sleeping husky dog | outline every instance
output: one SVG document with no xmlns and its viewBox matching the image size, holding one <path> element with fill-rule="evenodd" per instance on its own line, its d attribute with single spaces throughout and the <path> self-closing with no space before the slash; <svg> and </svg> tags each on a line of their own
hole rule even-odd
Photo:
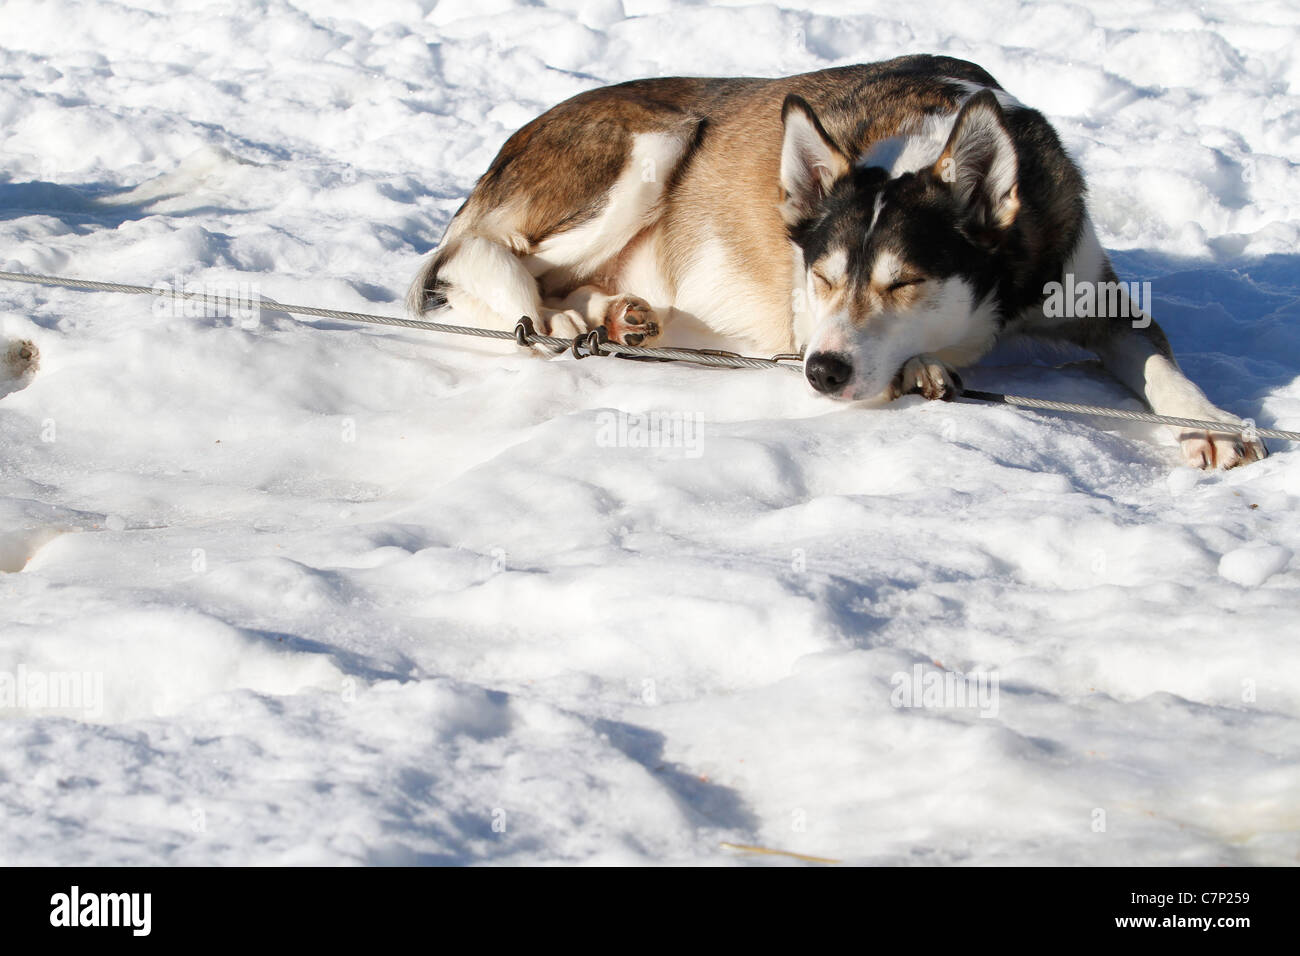
<svg viewBox="0 0 1300 956">
<path fill-rule="evenodd" d="M 582 93 L 549 110 L 511 136 L 470 195 L 413 285 L 409 304 L 416 313 L 450 308 L 466 323 L 511 329 L 522 315 L 533 318 L 539 331 L 569 337 L 603 326 L 612 341 L 651 344 L 684 317 L 764 353 L 802 351 L 809 385 L 834 400 L 887 400 L 916 390 L 928 398 L 951 398 L 959 386 L 952 370 L 979 360 L 1001 336 L 1019 332 L 1084 347 L 1160 414 L 1237 423 L 1183 375 L 1159 326 L 1130 301 L 1088 220 L 1083 179 L 1045 118 L 1007 94 L 980 66 L 947 57 L 910 56 L 780 79 L 663 78 L 629 82 Z M 1265 456 L 1264 445 L 1231 432 L 1178 431 L 1184 456 L 1193 466 L 1227 468 Z M 1080 291 L 1059 308 L 1060 288 Z"/>
</svg>

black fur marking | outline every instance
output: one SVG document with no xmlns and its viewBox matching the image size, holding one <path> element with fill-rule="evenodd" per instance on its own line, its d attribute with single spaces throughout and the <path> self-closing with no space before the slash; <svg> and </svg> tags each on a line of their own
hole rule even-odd
<svg viewBox="0 0 1300 956">
<path fill-rule="evenodd" d="M 448 304 L 447 292 L 450 288 L 450 283 L 440 278 L 435 277 L 430 285 L 426 286 L 426 292 L 423 309 L 427 311 L 444 307 Z"/>
<path fill-rule="evenodd" d="M 882 168 L 857 168 L 837 182 L 823 204 L 821 215 L 792 227 L 791 239 L 802 248 L 806 262 L 813 263 L 831 250 L 842 249 L 848 255 L 847 272 L 851 289 L 868 284 L 874 263 L 882 251 L 891 251 L 928 278 L 941 279 L 959 275 L 967 280 L 981 298 L 997 286 L 999 271 L 995 256 L 963 230 L 962 211 L 948 186 L 927 171 L 907 173 L 891 181 Z M 877 198 L 883 196 L 883 205 L 873 227 Z"/>
<path fill-rule="evenodd" d="M 832 250 L 841 249 L 848 255 L 847 271 L 850 290 L 867 285 L 878 254 L 887 249 L 928 278 L 960 277 L 967 281 L 979 300 L 993 292 L 1000 324 L 1042 302 L 1045 283 L 1058 279 L 1080 237 L 1086 209 L 1083 179 L 1044 117 L 1034 110 L 1019 108 L 1004 111 L 1005 124 L 1015 146 L 1019 166 L 1018 185 L 1021 207 L 1014 224 L 1004 231 L 989 233 L 968 216 L 949 185 L 928 168 L 890 180 L 883 168 L 855 168 L 835 183 L 816 214 L 789 227 L 789 235 L 810 265 Z M 883 205 L 873 227 L 877 198 L 883 195 Z"/>
</svg>

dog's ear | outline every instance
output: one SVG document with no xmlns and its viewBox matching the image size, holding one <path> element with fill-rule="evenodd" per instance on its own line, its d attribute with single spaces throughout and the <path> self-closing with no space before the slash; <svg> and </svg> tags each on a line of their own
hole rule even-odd
<svg viewBox="0 0 1300 956">
<path fill-rule="evenodd" d="M 828 135 L 811 107 L 802 97 L 790 93 L 785 99 L 782 112 L 784 131 L 780 170 L 780 182 L 784 196 L 782 213 L 787 223 L 792 225 L 810 216 L 829 192 L 835 181 L 849 171 L 849 162 Z"/>
<path fill-rule="evenodd" d="M 982 241 L 996 243 L 1015 220 L 1020 208 L 1018 193 L 1018 163 L 1013 141 L 1006 127 L 1003 111 L 993 92 L 986 89 L 970 98 L 961 109 L 944 149 L 932 170 L 936 177 L 952 186 L 959 201 L 966 211 L 972 235 Z"/>
</svg>

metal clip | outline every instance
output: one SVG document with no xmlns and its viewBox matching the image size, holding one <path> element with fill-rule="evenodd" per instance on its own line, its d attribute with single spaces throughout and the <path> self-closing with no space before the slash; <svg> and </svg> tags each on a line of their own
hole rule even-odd
<svg viewBox="0 0 1300 956">
<path fill-rule="evenodd" d="M 530 343 L 531 338 L 536 334 L 533 323 L 531 318 L 525 315 L 520 318 L 515 327 L 514 332 L 516 342 L 521 347 L 528 347 Z"/>
<path fill-rule="evenodd" d="M 608 334 L 604 326 L 599 326 L 589 332 L 580 334 L 574 337 L 571 348 L 572 353 L 576 359 L 582 359 L 590 355 L 601 356 L 606 354 L 600 348 L 601 344 L 608 342 Z M 586 352 L 581 351 L 585 348 Z"/>
</svg>

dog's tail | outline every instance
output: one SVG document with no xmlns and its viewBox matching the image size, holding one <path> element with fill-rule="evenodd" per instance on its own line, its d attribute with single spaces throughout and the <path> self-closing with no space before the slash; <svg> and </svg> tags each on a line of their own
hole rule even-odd
<svg viewBox="0 0 1300 956">
<path fill-rule="evenodd" d="M 422 265 L 407 294 L 406 306 L 409 313 L 417 317 L 425 313 L 446 307 L 451 284 L 441 274 L 458 251 L 467 233 L 472 233 L 479 218 L 478 204 L 473 193 L 453 216 L 439 244 Z"/>
<path fill-rule="evenodd" d="M 440 277 L 440 273 L 450 259 L 458 243 L 450 231 L 433 254 L 428 257 L 415 278 L 406 296 L 406 308 L 409 313 L 416 316 L 445 307 L 448 303 L 447 296 L 449 285 L 447 281 Z"/>
</svg>

